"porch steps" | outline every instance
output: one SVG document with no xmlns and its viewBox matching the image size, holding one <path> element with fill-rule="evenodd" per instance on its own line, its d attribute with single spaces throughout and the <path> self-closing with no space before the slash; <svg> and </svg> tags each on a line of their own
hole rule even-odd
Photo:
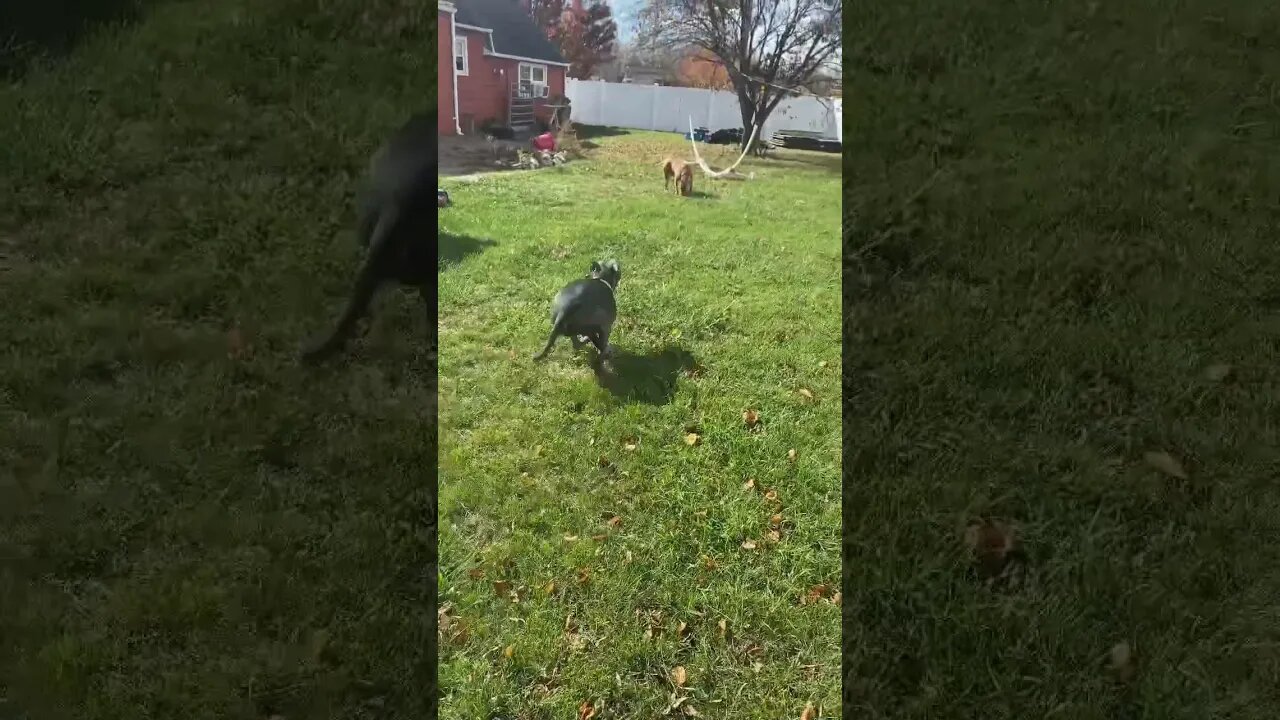
<svg viewBox="0 0 1280 720">
<path fill-rule="evenodd" d="M 509 126 L 513 128 L 531 127 L 534 123 L 534 101 L 530 98 L 522 98 L 514 97 L 510 99 L 509 114 Z"/>
</svg>

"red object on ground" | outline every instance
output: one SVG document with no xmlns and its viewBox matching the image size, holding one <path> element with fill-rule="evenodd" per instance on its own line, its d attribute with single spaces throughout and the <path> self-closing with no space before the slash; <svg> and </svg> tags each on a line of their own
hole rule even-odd
<svg viewBox="0 0 1280 720">
<path fill-rule="evenodd" d="M 556 144 L 554 136 L 549 131 L 533 138 L 531 142 L 534 149 L 538 151 L 549 151 L 554 152 L 556 148 Z"/>
</svg>

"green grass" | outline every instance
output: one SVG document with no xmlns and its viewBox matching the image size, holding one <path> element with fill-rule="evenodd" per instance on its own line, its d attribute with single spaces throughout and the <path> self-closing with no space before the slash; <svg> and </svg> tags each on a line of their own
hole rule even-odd
<svg viewBox="0 0 1280 720">
<path fill-rule="evenodd" d="M 439 274 L 440 358 L 440 599 L 450 619 L 439 655 L 443 718 L 454 720 L 496 717 L 575 718 L 583 702 L 598 704 L 601 718 L 661 717 L 673 698 L 672 668 L 687 669 L 686 701 L 708 718 L 796 718 L 809 701 L 838 718 L 838 606 L 799 602 L 814 585 L 837 585 L 839 561 L 839 157 L 803 153 L 744 164 L 757 178 L 746 182 L 695 180 L 696 196 L 685 200 L 663 192 L 659 161 L 689 151 L 677 135 L 609 132 L 588 161 L 536 172 L 488 176 L 476 183 L 444 182 L 456 205 L 441 214 L 442 254 L 451 258 Z M 613 373 L 596 377 L 589 348 L 576 357 L 565 339 L 542 365 L 529 360 L 546 340 L 550 299 L 562 284 L 585 275 L 592 260 L 616 258 L 622 266 Z M 779 542 L 767 538 L 773 514 L 783 517 Z M 748 408 L 760 413 L 758 429 L 749 431 L 742 416 Z M 764 498 L 775 489 L 780 505 Z"/>
<path fill-rule="evenodd" d="M 430 493 L 436 454 L 429 348 L 418 299 L 388 292 L 367 336 L 344 362 L 306 372 L 293 361 L 300 342 L 329 326 L 342 304 L 359 258 L 351 207 L 356 178 L 381 139 L 411 112 L 431 105 L 435 73 L 429 7 L 408 25 L 400 3 L 246 2 L 167 2 L 135 26 L 99 33 L 67 57 L 0 89 L 0 348 L 0 716 L 40 718 L 351 718 L 426 717 L 432 692 Z M 229 357 L 228 330 L 238 325 L 249 348 L 244 356 Z"/>
<path fill-rule="evenodd" d="M 1280 262 L 1275 238 L 1280 180 L 1276 78 L 1280 75 L 1280 13 L 1266 3 L 1189 1 L 1177 3 L 1003 2 L 984 7 L 926 2 L 884 4 L 847 15 L 845 214 L 846 257 L 844 523 L 846 716 L 912 718 L 1272 718 L 1280 714 L 1280 380 Z M 981 515 L 1015 524 L 1028 554 L 1021 582 L 989 588 L 967 578 L 962 528 Z M 1108 669 L 1107 652 L 1120 641 L 1132 643 L 1136 674 L 1127 682 Z M 1190 479 L 1169 478 L 1143 462 L 1151 450 L 1181 457 Z M 1224 382 L 1205 376 L 1219 362 L 1235 368 Z"/>
</svg>

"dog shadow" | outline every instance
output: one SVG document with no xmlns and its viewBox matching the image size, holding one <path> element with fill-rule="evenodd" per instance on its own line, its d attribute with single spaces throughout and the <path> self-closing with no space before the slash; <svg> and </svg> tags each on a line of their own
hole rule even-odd
<svg viewBox="0 0 1280 720">
<path fill-rule="evenodd" d="M 488 247 L 496 245 L 495 241 L 487 239 L 481 239 L 441 232 L 438 237 L 438 270 L 443 270 L 460 262 L 468 256 L 481 252 Z"/>
<path fill-rule="evenodd" d="M 592 368 L 598 384 L 616 398 L 623 400 L 657 405 L 668 404 L 674 397 L 679 374 L 697 366 L 694 356 L 684 348 L 667 346 L 655 352 L 639 355 L 614 347 L 612 356 L 603 363 L 598 356 L 592 359 Z"/>
</svg>

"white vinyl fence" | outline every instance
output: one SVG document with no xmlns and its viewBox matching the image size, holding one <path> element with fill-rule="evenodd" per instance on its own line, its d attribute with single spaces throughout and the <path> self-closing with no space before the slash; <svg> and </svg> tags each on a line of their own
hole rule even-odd
<svg viewBox="0 0 1280 720">
<path fill-rule="evenodd" d="M 733 92 L 691 88 L 608 82 L 567 78 L 566 95 L 572 104 L 571 121 L 579 124 L 688 133 L 690 116 L 694 127 L 705 127 L 711 130 L 743 127 L 738 98 Z M 769 117 L 762 131 L 767 138 L 776 132 L 801 131 L 818 133 L 823 137 L 842 141 L 842 99 L 836 98 L 797 97 L 783 100 Z"/>
</svg>

